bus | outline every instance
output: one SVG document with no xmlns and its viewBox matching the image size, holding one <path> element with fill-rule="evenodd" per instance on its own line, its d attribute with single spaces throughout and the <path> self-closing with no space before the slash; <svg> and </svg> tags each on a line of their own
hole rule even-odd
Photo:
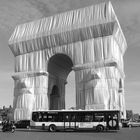
<svg viewBox="0 0 140 140">
<path fill-rule="evenodd" d="M 36 128 L 39 129 L 47 130 L 53 132 L 60 130 L 79 130 L 83 129 L 88 130 L 95 130 L 99 132 L 101 132 L 107 130 L 119 130 L 120 116 L 120 111 L 118 110 L 49 110 L 47 111 L 33 111 L 32 113 L 32 117 L 30 123 L 30 127 L 36 129 Z"/>
</svg>

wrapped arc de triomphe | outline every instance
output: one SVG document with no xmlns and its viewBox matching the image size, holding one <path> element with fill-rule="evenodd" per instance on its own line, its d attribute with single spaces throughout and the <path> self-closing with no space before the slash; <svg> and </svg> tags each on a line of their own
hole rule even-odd
<svg viewBox="0 0 140 140">
<path fill-rule="evenodd" d="M 14 120 L 30 119 L 32 110 L 46 110 L 53 109 L 51 110 L 65 109 L 65 87 L 68 74 L 74 69 L 75 74 L 76 92 L 75 94 L 76 98 L 76 109 L 117 109 L 121 110 L 123 118 L 125 115 L 124 85 L 124 71 L 123 56 L 127 47 L 126 41 L 117 18 L 110 2 L 106 2 L 97 5 L 79 9 L 62 13 L 56 15 L 20 25 L 16 27 L 14 32 L 9 40 L 9 46 L 15 57 L 15 74 L 12 76 L 14 80 L 14 99 L 13 103 L 14 111 Z"/>
</svg>

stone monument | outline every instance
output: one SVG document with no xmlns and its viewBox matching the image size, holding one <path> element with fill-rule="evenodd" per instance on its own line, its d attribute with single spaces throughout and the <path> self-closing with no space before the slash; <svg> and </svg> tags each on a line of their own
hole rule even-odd
<svg viewBox="0 0 140 140">
<path fill-rule="evenodd" d="M 124 118 L 125 116 L 124 84 L 124 71 L 123 56 L 127 47 L 126 41 L 117 18 L 110 2 L 103 3 L 59 14 L 20 25 L 18 25 L 9 40 L 9 46 L 15 57 L 15 74 L 12 76 L 14 80 L 14 97 L 13 106 L 15 110 L 14 115 L 14 120 L 30 119 L 32 110 L 58 110 L 65 109 L 65 86 L 67 82 L 67 76 L 73 69 L 75 73 L 76 93 L 75 92 L 76 101 L 76 109 L 103 109 L 108 110 L 117 109 L 121 111 Z"/>
</svg>

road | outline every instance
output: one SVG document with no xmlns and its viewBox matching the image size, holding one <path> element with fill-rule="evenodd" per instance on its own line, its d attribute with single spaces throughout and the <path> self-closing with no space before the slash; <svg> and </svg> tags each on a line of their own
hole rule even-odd
<svg viewBox="0 0 140 140">
<path fill-rule="evenodd" d="M 31 131 L 25 130 L 17 130 L 13 133 L 9 132 L 2 133 L 4 132 L 0 132 L 0 140 L 139 140 L 140 138 L 140 127 L 136 127 L 138 128 L 123 128 L 117 132 L 104 132 L 100 133 L 96 132 L 77 132 L 54 132 L 54 133 L 42 131 L 30 130 Z"/>
</svg>

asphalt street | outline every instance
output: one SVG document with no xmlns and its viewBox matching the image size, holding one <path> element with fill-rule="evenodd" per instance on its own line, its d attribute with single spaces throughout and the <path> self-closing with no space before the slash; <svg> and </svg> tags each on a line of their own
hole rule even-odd
<svg viewBox="0 0 140 140">
<path fill-rule="evenodd" d="M 0 140 L 140 140 L 140 127 L 137 127 L 133 128 L 123 128 L 120 130 L 116 132 L 116 131 L 109 132 L 105 132 L 99 133 L 94 131 L 90 131 L 84 132 L 86 131 L 74 132 L 50 132 L 34 130 L 21 130 L 19 129 L 14 132 L 15 133 L 7 132 L 0 132 Z"/>
</svg>

